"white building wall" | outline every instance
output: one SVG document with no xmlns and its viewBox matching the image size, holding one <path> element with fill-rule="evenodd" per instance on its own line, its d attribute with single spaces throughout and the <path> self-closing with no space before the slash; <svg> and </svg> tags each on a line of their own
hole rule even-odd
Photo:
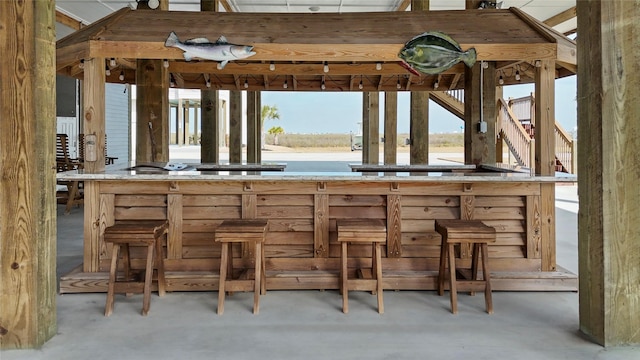
<svg viewBox="0 0 640 360">
<path fill-rule="evenodd" d="M 123 84 L 111 84 L 107 83 L 105 88 L 106 94 L 105 98 L 106 120 L 107 148 L 107 155 L 113 157 L 117 157 L 114 164 L 120 167 L 127 165 L 130 161 L 130 124 L 129 120 L 130 116 L 130 106 L 129 102 L 130 92 L 130 86 Z"/>
</svg>

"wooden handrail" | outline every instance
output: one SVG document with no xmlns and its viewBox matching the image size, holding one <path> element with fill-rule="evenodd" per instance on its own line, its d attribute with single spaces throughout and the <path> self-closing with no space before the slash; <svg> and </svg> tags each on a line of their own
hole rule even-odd
<svg viewBox="0 0 640 360">
<path fill-rule="evenodd" d="M 503 139 L 507 144 L 510 150 L 514 155 L 519 165 L 527 167 L 531 167 L 532 163 L 530 157 L 531 137 L 517 119 L 517 118 L 504 99 L 499 99 L 497 104 L 498 110 L 499 133 L 503 135 Z"/>
</svg>

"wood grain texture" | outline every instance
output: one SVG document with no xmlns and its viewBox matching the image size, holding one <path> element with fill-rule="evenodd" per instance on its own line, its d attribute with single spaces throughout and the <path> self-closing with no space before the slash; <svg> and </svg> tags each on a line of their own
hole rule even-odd
<svg viewBox="0 0 640 360">
<path fill-rule="evenodd" d="M 535 172 L 539 175 L 553 175 L 555 172 L 555 81 L 555 70 L 554 61 L 541 61 L 541 66 L 536 68 L 535 107 L 535 165 Z"/>
<path fill-rule="evenodd" d="M 229 163 L 242 163 L 242 118 L 243 120 L 242 111 L 242 93 L 239 91 L 231 91 L 229 95 L 229 137 Z"/>
<path fill-rule="evenodd" d="M 0 70 L 0 113 L 2 117 L 0 129 L 3 139 L 0 143 L 2 174 L 0 181 L 0 260 L 3 265 L 0 271 L 0 349 L 37 348 L 56 333 L 55 305 L 56 282 L 55 277 L 55 204 L 50 201 L 54 196 L 55 177 L 53 152 L 55 148 L 55 105 L 51 101 L 51 94 L 55 92 L 54 76 L 55 68 L 54 54 L 51 50 L 56 37 L 52 29 L 56 12 L 51 4 L 27 2 L 1 2 L 0 7 L 0 23 L 14 25 L 0 28 L 0 51 L 3 55 L 3 65 Z"/>
<path fill-rule="evenodd" d="M 384 129 L 384 164 L 391 165 L 397 163 L 397 113 L 398 109 L 397 102 L 397 92 L 385 92 Z"/>
<path fill-rule="evenodd" d="M 580 330 L 601 345 L 610 346 L 640 343 L 640 333 L 637 325 L 640 321 L 640 265 L 640 252 L 638 245 L 640 199 L 639 152 L 637 141 L 640 132 L 638 99 L 640 95 L 640 79 L 637 66 L 640 55 L 637 45 L 640 11 L 638 1 L 607 1 L 577 2 L 578 27 L 589 30 L 578 38 L 578 45 L 590 49 L 589 53 L 578 52 L 578 115 L 580 120 L 578 151 L 580 213 L 578 219 L 580 290 Z"/>
<path fill-rule="evenodd" d="M 168 147 L 169 137 L 169 105 L 168 101 L 169 75 L 161 60 L 142 59 L 137 61 L 136 80 L 136 89 L 137 93 L 136 110 L 137 121 L 136 126 L 136 161 L 169 161 L 169 151 Z M 97 83 L 91 82 L 84 86 L 99 87 Z M 104 65 L 102 65 L 103 74 L 101 79 L 104 79 Z M 153 143 L 151 137 L 151 132 L 153 136 Z M 152 130 L 148 128 L 151 124 Z M 104 64 L 104 58 L 101 63 Z"/>
<path fill-rule="evenodd" d="M 411 92 L 410 103 L 410 139 L 411 143 L 410 148 L 410 165 L 428 164 L 429 152 L 428 146 L 429 142 L 429 92 L 422 91 L 414 92 Z"/>
</svg>

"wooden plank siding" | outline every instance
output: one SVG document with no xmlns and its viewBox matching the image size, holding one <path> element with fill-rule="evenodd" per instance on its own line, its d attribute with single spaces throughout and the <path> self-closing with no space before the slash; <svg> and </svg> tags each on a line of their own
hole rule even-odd
<svg viewBox="0 0 640 360">
<path fill-rule="evenodd" d="M 83 274 L 108 271 L 110 251 L 100 238 L 104 228 L 114 222 L 141 219 L 169 219 L 171 224 L 166 247 L 166 268 L 170 276 L 176 276 L 175 290 L 215 290 L 221 250 L 212 238 L 218 225 L 225 219 L 264 218 L 270 220 L 265 242 L 266 265 L 269 289 L 336 289 L 340 257 L 340 245 L 337 241 L 336 220 L 355 218 L 380 219 L 387 223 L 387 243 L 382 245 L 384 274 L 394 274 L 387 284 L 399 289 L 433 289 L 440 255 L 440 236 L 434 229 L 435 219 L 476 218 L 497 229 L 497 242 L 488 247 L 492 271 L 514 273 L 542 272 L 540 244 L 546 234 L 540 231 L 540 183 L 503 183 L 498 187 L 485 184 L 390 182 L 302 181 L 298 182 L 225 180 L 221 181 L 134 181 L 125 183 L 117 181 L 90 181 L 100 201 L 100 226 L 95 239 L 87 239 L 90 251 L 87 259 L 98 264 L 98 268 Z M 371 265 L 371 248 L 367 245 L 351 245 L 349 253 L 349 273 Z M 232 248 L 238 266 L 251 263 L 250 251 L 237 245 Z M 67 286 L 63 276 L 61 292 L 88 291 L 84 286 L 93 286 L 95 291 L 102 291 L 101 285 L 95 282 L 76 288 L 77 284 Z M 133 267 L 143 267 L 143 249 L 132 249 Z M 469 249 L 462 248 L 460 266 L 470 266 Z M 535 283 L 523 285 L 523 289 L 544 288 L 543 282 L 534 273 Z M 504 280 L 504 288 L 517 289 L 519 284 Z"/>
</svg>

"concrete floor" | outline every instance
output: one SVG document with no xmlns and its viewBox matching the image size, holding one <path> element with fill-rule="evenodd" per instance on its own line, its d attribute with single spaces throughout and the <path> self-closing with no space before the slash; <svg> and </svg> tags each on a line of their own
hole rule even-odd
<svg viewBox="0 0 640 360">
<path fill-rule="evenodd" d="M 579 334 L 578 294 L 573 292 L 493 292 L 495 314 L 489 315 L 485 313 L 483 296 L 459 295 L 459 314 L 451 315 L 448 294 L 440 298 L 434 291 L 384 291 L 385 314 L 379 315 L 376 310 L 376 297 L 364 292 L 350 292 L 350 314 L 341 313 L 341 298 L 337 291 L 272 291 L 262 297 L 259 315 L 252 315 L 253 294 L 237 293 L 226 300 L 224 316 L 216 315 L 217 292 L 168 293 L 163 299 L 153 294 L 149 316 L 141 317 L 142 295 L 117 296 L 114 313 L 108 319 L 103 316 L 105 294 L 66 294 L 57 297 L 58 333 L 39 350 L 14 350 L 0 352 L 0 360 L 81 359 L 101 360 L 150 359 L 328 359 L 510 359 L 640 359 L 640 347 L 604 348 L 589 341 Z M 577 199 L 576 186 L 557 186 L 557 220 L 558 264 L 577 273 Z M 58 277 L 81 263 L 82 208 L 74 208 L 69 216 L 63 215 L 63 208 L 58 206 Z"/>
</svg>

